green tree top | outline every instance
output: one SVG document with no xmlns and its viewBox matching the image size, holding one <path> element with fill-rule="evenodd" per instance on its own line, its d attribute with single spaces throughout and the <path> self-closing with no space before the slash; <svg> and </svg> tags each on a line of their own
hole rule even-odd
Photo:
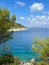
<svg viewBox="0 0 49 65">
<path fill-rule="evenodd" d="M 10 11 L 7 9 L 0 9 L 0 44 L 3 42 L 7 41 L 10 37 L 11 39 L 12 32 L 7 31 L 12 27 L 13 22 L 17 21 L 16 20 L 16 16 L 14 15 L 10 16 Z"/>
<path fill-rule="evenodd" d="M 40 58 L 45 61 L 47 61 L 49 58 L 49 38 L 43 39 L 43 40 L 36 38 L 34 41 L 34 46 L 33 44 L 32 48 L 35 52 L 39 54 Z"/>
</svg>

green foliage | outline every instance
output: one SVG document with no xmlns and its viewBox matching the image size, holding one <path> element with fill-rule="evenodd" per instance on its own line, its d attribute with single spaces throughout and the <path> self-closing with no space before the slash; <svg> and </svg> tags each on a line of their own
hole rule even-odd
<svg viewBox="0 0 49 65">
<path fill-rule="evenodd" d="M 2 65 L 3 62 L 4 65 L 8 63 L 6 62 L 11 63 L 12 63 L 14 61 L 14 64 L 15 65 L 20 65 L 20 61 L 19 58 L 15 58 L 15 62 L 13 58 L 13 56 L 10 51 L 12 50 L 5 44 L 5 42 L 11 39 L 12 37 L 13 32 L 12 31 L 8 31 L 9 29 L 14 28 L 18 28 L 25 27 L 20 24 L 16 23 L 15 24 L 16 18 L 16 16 L 14 15 L 10 16 L 10 11 L 7 9 L 0 9 L 0 44 L 4 43 L 4 47 L 2 48 L 4 49 L 0 50 L 0 53 L 2 53 L 0 56 L 0 65 Z"/>
<path fill-rule="evenodd" d="M 49 65 L 47 62 L 41 61 L 43 62 L 37 62 L 37 64 L 35 65 Z"/>
<path fill-rule="evenodd" d="M 0 9 L 0 45 L 3 41 L 4 42 L 11 38 L 12 32 L 7 31 L 12 27 L 12 23 L 15 22 L 16 18 L 15 14 L 14 16 L 13 14 L 11 18 L 10 15 L 10 11 L 6 9 Z"/>
<path fill-rule="evenodd" d="M 26 28 L 24 26 L 18 23 L 17 22 L 15 26 L 17 26 L 19 28 Z"/>
<path fill-rule="evenodd" d="M 19 58 L 15 57 L 14 63 L 9 64 L 12 65 L 23 65 L 21 62 L 21 60 Z"/>
<path fill-rule="evenodd" d="M 2 65 L 2 63 L 6 64 L 8 62 L 9 63 L 13 63 L 14 61 L 13 55 L 9 54 L 3 54 L 5 55 L 1 55 L 0 58 L 0 64 Z"/>
<path fill-rule="evenodd" d="M 14 22 L 16 21 L 16 17 L 14 13 L 11 17 L 11 21 Z"/>
<path fill-rule="evenodd" d="M 33 44 L 32 49 L 37 53 L 38 53 L 41 59 L 48 62 L 49 60 L 49 38 L 43 39 L 43 40 L 36 38 L 34 41 L 34 46 Z"/>
<path fill-rule="evenodd" d="M 18 23 L 13 22 L 12 24 L 12 28 L 26 28 L 24 26 Z"/>
<path fill-rule="evenodd" d="M 0 54 L 2 51 L 2 54 L 0 56 L 0 65 L 2 65 L 2 63 L 5 64 L 8 62 L 9 63 L 13 62 L 13 55 L 11 55 L 10 50 L 9 46 L 8 48 L 7 45 L 5 43 L 7 41 L 11 39 L 12 37 L 13 32 L 11 31 L 9 32 L 8 30 L 12 28 L 18 28 L 25 27 L 20 24 L 16 23 L 15 24 L 16 18 L 16 16 L 14 15 L 10 16 L 10 11 L 7 9 L 0 9 L 0 44 L 4 43 L 4 47 L 2 48 L 4 49 L 0 50 L 1 51 Z M 20 64 L 20 61 L 17 57 L 15 60 L 15 64 L 18 65 Z"/>
<path fill-rule="evenodd" d="M 0 44 L 4 43 L 4 47 L 2 51 L 4 52 L 0 55 L 0 63 L 5 63 L 8 61 L 9 62 L 11 62 L 13 58 L 13 57 L 14 56 L 10 55 L 9 51 L 9 47 L 8 49 L 5 43 L 7 41 L 11 39 L 12 37 L 12 33 L 14 32 L 10 31 L 10 32 L 7 30 L 11 29 L 13 22 L 17 21 L 16 20 L 16 16 L 14 15 L 13 14 L 11 18 L 10 13 L 11 12 L 7 9 L 0 9 Z M 7 51 L 8 51 L 8 52 L 7 53 Z M 1 53 L 1 52 L 0 51 L 0 53 Z M 9 54 L 8 55 L 8 53 L 9 53 Z M 0 64 L 0 65 L 1 65 L 2 64 Z"/>
</svg>

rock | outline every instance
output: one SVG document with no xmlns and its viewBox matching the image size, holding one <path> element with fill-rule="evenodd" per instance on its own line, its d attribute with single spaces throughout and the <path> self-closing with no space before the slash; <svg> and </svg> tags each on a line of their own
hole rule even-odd
<svg viewBox="0 0 49 65">
<path fill-rule="evenodd" d="M 30 61 L 32 65 L 36 65 L 36 60 L 34 58 Z"/>
<path fill-rule="evenodd" d="M 28 63 L 24 63 L 23 65 L 30 65 L 30 63 L 26 62 Z"/>
</svg>

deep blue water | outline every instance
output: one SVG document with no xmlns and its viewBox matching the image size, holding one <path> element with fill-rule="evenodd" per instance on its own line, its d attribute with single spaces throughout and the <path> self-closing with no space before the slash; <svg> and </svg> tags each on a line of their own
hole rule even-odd
<svg viewBox="0 0 49 65">
<path fill-rule="evenodd" d="M 14 55 L 18 57 L 22 60 L 25 61 L 29 61 L 33 58 L 37 59 L 35 60 L 40 60 L 39 56 L 32 50 L 32 46 L 34 42 L 34 37 L 35 39 L 38 35 L 40 39 L 41 37 L 41 39 L 44 38 L 49 37 L 49 30 L 48 29 L 40 28 L 33 28 L 28 30 L 16 32 L 13 33 L 13 39 L 11 39 L 11 40 L 7 42 L 10 46 L 12 49 L 13 56 Z"/>
</svg>

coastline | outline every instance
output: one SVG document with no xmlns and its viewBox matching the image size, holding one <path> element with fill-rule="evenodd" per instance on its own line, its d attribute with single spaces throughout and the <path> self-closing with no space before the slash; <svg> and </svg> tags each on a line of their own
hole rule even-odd
<svg viewBox="0 0 49 65">
<path fill-rule="evenodd" d="M 13 28 L 11 29 L 7 30 L 9 31 L 23 31 L 29 29 L 27 28 Z"/>
</svg>

